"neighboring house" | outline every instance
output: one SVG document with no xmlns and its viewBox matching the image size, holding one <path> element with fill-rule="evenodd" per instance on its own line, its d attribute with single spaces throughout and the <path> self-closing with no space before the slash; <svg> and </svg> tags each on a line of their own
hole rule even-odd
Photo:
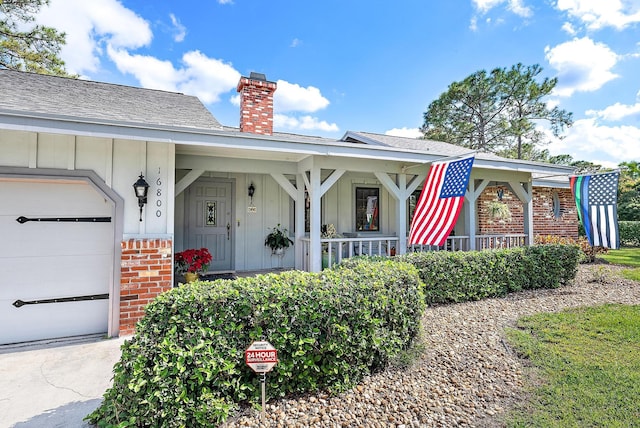
<svg viewBox="0 0 640 428">
<path fill-rule="evenodd" d="M 359 253 L 392 254 L 415 250 L 406 244 L 412 209 L 431 162 L 467 151 L 462 148 L 444 143 L 349 131 L 339 140 L 272 132 L 274 83 L 257 74 L 241 78 L 238 87 L 241 97 L 241 128 L 222 127 L 195 96 L 5 70 L 0 72 L 0 261 L 0 344 L 74 335 L 105 332 L 110 336 L 132 333 L 146 303 L 174 285 L 173 254 L 187 248 L 208 247 L 214 256 L 211 271 L 249 271 L 282 268 L 321 270 L 323 249 L 330 247 L 335 260 Z M 529 244 L 537 233 L 577 236 L 577 219 L 566 177 L 572 168 L 500 158 L 491 154 L 477 153 L 464 208 L 447 248 L 468 249 Z M 274 255 L 263 243 L 269 229 L 279 224 L 287 228 L 296 244 L 282 255 Z M 498 200 L 498 192 L 510 207 L 511 219 L 489 217 L 487 208 Z M 141 207 L 132 187 L 141 174 L 150 186 L 146 204 Z M 332 224 L 344 237 L 321 241 L 321 225 Z"/>
</svg>

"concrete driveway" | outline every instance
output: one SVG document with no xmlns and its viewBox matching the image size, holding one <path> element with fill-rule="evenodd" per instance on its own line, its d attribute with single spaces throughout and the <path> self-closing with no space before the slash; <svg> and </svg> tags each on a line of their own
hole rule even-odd
<svg viewBox="0 0 640 428">
<path fill-rule="evenodd" d="M 0 346 L 0 427 L 32 428 L 41 427 L 63 427 L 67 428 L 90 427 L 83 418 L 98 407 L 106 390 L 111 384 L 113 366 L 120 358 L 120 347 L 127 338 L 103 339 L 94 336 L 35 344 Z"/>
</svg>

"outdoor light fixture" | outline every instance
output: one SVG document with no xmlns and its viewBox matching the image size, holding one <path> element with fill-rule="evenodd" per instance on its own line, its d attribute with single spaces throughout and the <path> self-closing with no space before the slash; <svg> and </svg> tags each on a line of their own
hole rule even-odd
<svg viewBox="0 0 640 428">
<path fill-rule="evenodd" d="M 253 198 L 255 191 L 255 187 L 252 181 L 248 188 L 248 196 L 249 196 L 251 200 L 251 204 L 253 204 Z"/>
<path fill-rule="evenodd" d="M 501 201 L 503 200 L 504 190 L 504 189 L 500 187 L 497 191 L 498 200 Z"/>
<path fill-rule="evenodd" d="M 133 189 L 134 187 L 135 194 L 138 199 L 138 203 L 140 210 L 140 221 L 142 221 L 142 211 L 144 206 L 147 202 L 147 197 L 149 185 L 146 181 L 141 173 L 138 180 L 133 184 Z"/>
</svg>

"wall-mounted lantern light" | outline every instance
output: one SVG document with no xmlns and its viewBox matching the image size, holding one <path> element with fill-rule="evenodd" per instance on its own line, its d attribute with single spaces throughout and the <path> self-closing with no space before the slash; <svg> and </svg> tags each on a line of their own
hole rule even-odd
<svg viewBox="0 0 640 428">
<path fill-rule="evenodd" d="M 144 206 L 147 202 L 147 197 L 149 186 L 141 172 L 138 180 L 133 184 L 135 194 L 138 199 L 138 203 L 140 210 L 140 221 L 142 221 L 142 211 Z"/>
<path fill-rule="evenodd" d="M 248 188 L 248 196 L 249 196 L 251 200 L 251 204 L 253 204 L 253 198 L 255 191 L 255 187 L 252 181 Z"/>
<path fill-rule="evenodd" d="M 504 190 L 503 188 L 499 187 L 497 191 L 498 200 L 501 201 L 503 200 Z"/>
</svg>

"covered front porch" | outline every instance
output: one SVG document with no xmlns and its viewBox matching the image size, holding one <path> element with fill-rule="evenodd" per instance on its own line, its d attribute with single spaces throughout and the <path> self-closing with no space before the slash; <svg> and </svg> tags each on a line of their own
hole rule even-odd
<svg viewBox="0 0 640 428">
<path fill-rule="evenodd" d="M 306 137 L 291 139 L 240 134 L 211 136 L 203 144 L 176 145 L 175 251 L 207 245 L 220 265 L 212 267 L 213 271 L 231 270 L 236 272 L 288 268 L 315 271 L 359 254 L 388 256 L 415 251 L 436 250 L 462 251 L 523 246 L 533 242 L 534 225 L 533 202 L 533 175 L 557 174 L 559 167 L 504 159 L 482 154 L 477 154 L 465 198 L 465 203 L 453 233 L 442 247 L 409 246 L 407 237 L 414 206 L 431 163 L 445 157 L 424 151 L 402 149 Z M 487 193 L 497 201 L 496 186 L 518 202 L 518 218 L 500 230 L 500 221 L 496 220 L 490 232 L 478 230 L 479 219 L 486 214 Z M 277 224 L 286 229 L 294 245 L 281 254 L 272 253 L 264 244 L 265 235 Z M 338 236 L 327 236 L 322 232 L 325 225 L 332 225 Z M 221 191 L 220 183 L 226 183 L 225 191 Z"/>
</svg>

